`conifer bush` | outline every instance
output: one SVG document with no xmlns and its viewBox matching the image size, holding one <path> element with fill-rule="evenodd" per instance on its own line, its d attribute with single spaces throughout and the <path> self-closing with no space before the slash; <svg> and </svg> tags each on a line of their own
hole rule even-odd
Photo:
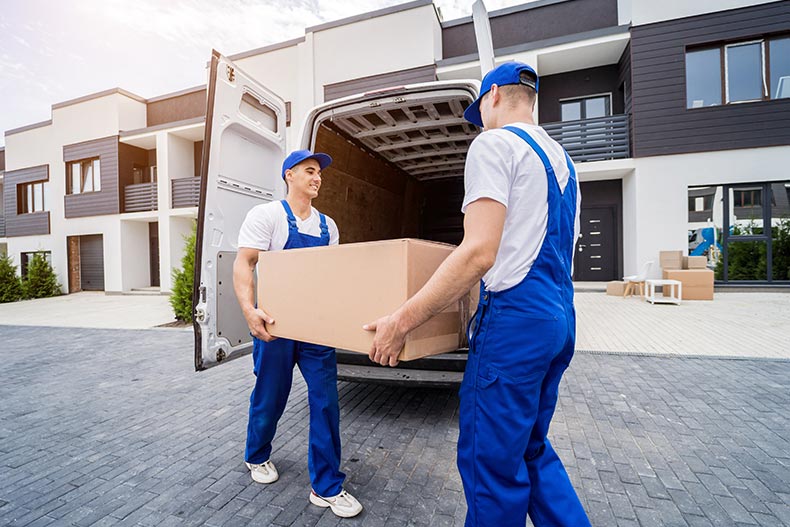
<svg viewBox="0 0 790 527">
<path fill-rule="evenodd" d="M 0 255 L 0 303 L 14 302 L 23 299 L 23 293 L 22 284 L 20 278 L 16 273 L 16 268 L 10 256 L 6 255 Z"/>
<path fill-rule="evenodd" d="M 172 273 L 173 284 L 172 293 L 169 300 L 176 319 L 191 323 L 193 319 L 193 307 L 192 303 L 194 280 L 195 249 L 196 241 L 196 227 L 194 223 L 192 231 L 190 235 L 184 237 L 185 241 L 184 252 L 181 262 L 181 269 L 174 269 Z"/>
</svg>

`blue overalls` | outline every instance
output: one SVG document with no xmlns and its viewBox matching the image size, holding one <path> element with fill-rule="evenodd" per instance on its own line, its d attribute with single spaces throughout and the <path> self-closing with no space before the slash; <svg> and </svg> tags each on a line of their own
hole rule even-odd
<svg viewBox="0 0 790 527">
<path fill-rule="evenodd" d="M 245 459 L 248 463 L 259 464 L 269 460 L 272 449 L 271 443 L 274 437 L 278 420 L 282 416 L 290 392 L 294 365 L 298 365 L 308 387 L 309 427 L 308 469 L 313 490 L 320 496 L 329 497 L 335 496 L 342 491 L 345 474 L 340 471 L 341 447 L 339 427 L 336 356 L 333 348 L 280 338 L 268 343 L 253 337 L 253 356 L 256 385 L 251 393 Z M 289 249 L 329 245 L 330 236 L 325 216 L 320 214 L 321 237 L 310 236 L 299 232 L 295 217 L 286 200 L 282 203 L 288 217 L 289 236 L 284 249 Z"/>
<path fill-rule="evenodd" d="M 562 463 L 549 442 L 547 434 L 557 401 L 560 380 L 574 353 L 575 337 L 575 313 L 571 275 L 577 190 L 575 169 L 566 153 L 570 176 L 565 192 L 561 190 L 547 155 L 527 133 L 516 127 L 504 127 L 526 141 L 544 163 L 548 184 L 548 214 L 546 235 L 537 258 L 525 278 L 518 284 L 504 291 L 490 292 L 482 281 L 479 305 L 470 327 L 470 349 L 464 377 L 460 390 L 460 432 L 458 446 L 458 466 L 462 479 L 468 506 L 466 526 L 524 527 L 528 513 L 535 527 L 552 526 L 584 527 L 590 524 Z"/>
</svg>

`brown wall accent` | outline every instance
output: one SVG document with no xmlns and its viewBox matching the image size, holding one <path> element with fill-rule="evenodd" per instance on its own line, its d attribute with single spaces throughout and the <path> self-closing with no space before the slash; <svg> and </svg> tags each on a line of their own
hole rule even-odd
<svg viewBox="0 0 790 527">
<path fill-rule="evenodd" d="M 432 81 L 436 80 L 436 68 L 435 64 L 392 72 L 330 84 L 324 86 L 324 100 L 328 101 L 352 95 L 389 87 Z"/>
<path fill-rule="evenodd" d="M 5 151 L 4 149 L 0 149 L 0 171 L 4 171 L 5 169 Z"/>
<path fill-rule="evenodd" d="M 147 103 L 147 127 L 204 116 L 206 109 L 206 89 Z"/>
<path fill-rule="evenodd" d="M 194 152 L 193 156 L 194 162 L 194 177 L 200 177 L 200 172 L 202 160 L 203 141 L 199 141 L 194 144 Z"/>
<path fill-rule="evenodd" d="M 118 143 L 119 177 L 119 182 L 120 202 L 123 204 L 124 189 L 128 185 L 134 184 L 133 169 L 136 166 L 143 168 L 150 166 L 149 163 L 150 156 L 148 151 L 144 149 L 123 143 Z M 121 210 L 123 210 L 123 205 L 121 205 Z"/>
<path fill-rule="evenodd" d="M 756 38 L 790 30 L 790 1 L 781 1 L 756 6 L 646 25 L 632 28 L 631 50 L 633 85 L 632 92 L 634 157 L 784 145 L 790 144 L 790 99 L 745 103 L 693 109 L 686 109 L 685 56 L 686 47 Z"/>
<path fill-rule="evenodd" d="M 618 25 L 617 0 L 573 0 L 530 8 L 493 17 L 490 21 L 494 50 L 550 38 L 576 34 L 597 29 L 613 27 Z M 472 21 L 468 23 L 442 28 L 443 59 L 478 53 Z"/>
<path fill-rule="evenodd" d="M 17 214 L 18 209 L 17 200 L 17 185 L 40 181 L 49 181 L 49 164 L 10 171 L 6 171 L 4 175 L 3 194 L 4 207 L 6 222 L 6 237 L 50 234 L 50 212 L 46 211 L 23 214 Z M 45 207 L 51 206 L 45 202 Z"/>
<path fill-rule="evenodd" d="M 65 163 L 96 157 L 100 157 L 101 183 L 101 191 L 82 194 L 65 194 L 65 217 L 69 218 L 113 214 L 118 214 L 120 210 L 119 167 L 118 153 L 119 149 L 118 136 L 112 136 L 104 138 L 63 146 L 63 159 Z M 64 173 L 57 177 L 67 178 L 65 166 Z"/>
<path fill-rule="evenodd" d="M 623 113 L 624 103 L 622 94 L 618 88 L 619 69 L 617 65 L 610 65 L 595 68 L 591 68 L 541 77 L 539 88 L 539 115 L 541 123 L 552 123 L 561 121 L 560 100 L 564 99 L 611 93 L 612 99 L 612 115 L 619 115 Z"/>
<path fill-rule="evenodd" d="M 408 183 L 410 176 L 354 145 L 341 135 L 322 126 L 319 130 L 316 143 L 316 150 L 329 153 L 333 158 L 333 164 L 323 171 L 322 185 L 319 197 L 313 202 L 316 208 L 334 219 L 338 226 L 342 243 L 347 243 L 418 236 L 417 230 L 413 230 L 417 223 L 418 209 L 412 203 L 415 191 Z"/>
</svg>

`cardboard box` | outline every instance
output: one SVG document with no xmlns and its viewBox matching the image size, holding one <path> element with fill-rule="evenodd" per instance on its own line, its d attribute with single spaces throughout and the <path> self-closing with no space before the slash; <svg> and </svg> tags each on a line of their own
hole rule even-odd
<svg viewBox="0 0 790 527">
<path fill-rule="evenodd" d="M 677 280 L 682 283 L 682 300 L 713 300 L 714 288 L 714 271 L 707 269 L 690 269 L 686 270 L 663 270 L 663 278 Z M 664 296 L 669 296 L 666 292 Z"/>
<path fill-rule="evenodd" d="M 258 302 L 276 321 L 266 328 L 274 336 L 318 344 L 367 354 L 372 346 L 374 333 L 362 329 L 363 325 L 393 312 L 418 291 L 456 246 L 414 239 L 400 239 L 260 253 L 258 268 Z M 409 360 L 455 350 L 465 344 L 465 327 L 476 302 L 471 293 L 412 332 L 399 356 L 400 360 Z"/>
<path fill-rule="evenodd" d="M 683 269 L 706 269 L 708 261 L 706 256 L 683 256 Z"/>
<path fill-rule="evenodd" d="M 660 251 L 659 256 L 660 265 L 662 269 L 683 269 L 683 251 Z"/>
<path fill-rule="evenodd" d="M 625 291 L 626 283 L 623 281 L 611 281 L 607 283 L 606 294 L 612 296 L 620 296 L 622 297 Z"/>
</svg>

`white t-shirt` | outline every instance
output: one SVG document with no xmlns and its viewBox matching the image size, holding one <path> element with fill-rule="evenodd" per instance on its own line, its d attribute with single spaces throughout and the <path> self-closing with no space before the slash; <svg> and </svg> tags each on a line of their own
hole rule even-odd
<svg viewBox="0 0 790 527">
<path fill-rule="evenodd" d="M 482 277 L 489 291 L 501 291 L 519 284 L 528 273 L 538 255 L 546 234 L 548 214 L 548 182 L 544 166 L 536 152 L 521 138 L 512 132 L 504 129 L 494 129 L 481 133 L 472 143 L 468 152 L 465 165 L 465 195 L 462 207 L 464 214 L 469 204 L 481 198 L 490 198 L 505 205 L 507 210 L 501 243 L 493 267 Z M 554 169 L 560 188 L 564 193 L 570 174 L 562 147 L 547 134 L 540 126 L 514 122 L 513 125 L 525 130 L 545 151 Z M 574 245 L 578 239 L 580 224 L 579 219 L 581 198 L 577 180 L 577 198 Z"/>
<path fill-rule="evenodd" d="M 282 250 L 287 242 L 289 234 L 287 215 L 281 201 L 273 201 L 263 204 L 257 205 L 249 211 L 240 230 L 238 240 L 238 246 L 261 250 L 271 251 Z M 304 220 L 295 215 L 297 228 L 300 233 L 317 237 L 321 235 L 319 211 L 311 207 L 311 216 Z M 339 232 L 334 220 L 326 216 L 330 239 L 330 245 L 339 244 Z"/>
</svg>

